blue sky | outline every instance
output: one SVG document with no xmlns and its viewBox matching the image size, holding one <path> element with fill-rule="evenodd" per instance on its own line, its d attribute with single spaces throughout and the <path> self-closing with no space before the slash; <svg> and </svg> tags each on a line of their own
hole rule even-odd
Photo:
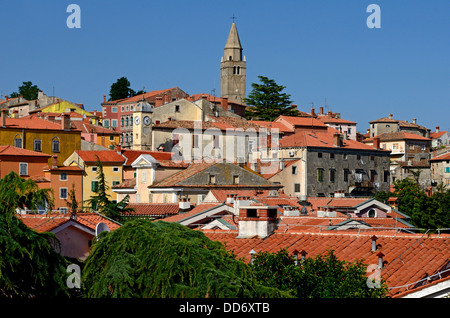
<svg viewBox="0 0 450 318">
<path fill-rule="evenodd" d="M 148 91 L 178 86 L 189 94 L 220 92 L 220 60 L 234 14 L 247 62 L 247 92 L 251 91 L 251 83 L 258 81 L 258 75 L 268 76 L 284 87 L 301 111 L 309 111 L 313 102 L 316 109 L 326 104 L 325 110 L 340 112 L 343 118 L 356 121 L 360 132 L 365 132 L 369 121 L 394 113 L 394 118 L 411 121 L 416 117 L 418 123 L 434 130 L 435 126 L 450 130 L 450 1 L 446 0 L 370 0 L 316 0 L 275 1 L 265 0 L 176 0 L 154 1 L 15 0 L 1 2 L 0 7 L 0 94 L 4 95 L 16 91 L 23 81 L 31 81 L 49 95 L 54 91 L 56 96 L 84 105 L 87 110 L 99 110 L 104 94 L 108 95 L 111 84 L 121 77 L 126 75 L 135 91 L 144 87 Z M 81 29 L 69 29 L 66 24 L 67 6 L 73 2 L 81 7 Z M 381 29 L 369 29 L 366 24 L 367 6 L 373 2 L 381 7 Z"/>
</svg>

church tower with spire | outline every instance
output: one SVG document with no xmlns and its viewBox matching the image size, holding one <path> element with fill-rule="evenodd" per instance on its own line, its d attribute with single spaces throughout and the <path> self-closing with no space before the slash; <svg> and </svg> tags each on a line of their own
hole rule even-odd
<svg viewBox="0 0 450 318">
<path fill-rule="evenodd" d="M 226 44 L 224 50 L 224 55 L 221 61 L 221 97 L 226 97 L 231 102 L 242 104 L 245 104 L 244 99 L 246 96 L 246 61 L 245 56 L 243 57 L 242 53 L 243 49 L 241 45 L 235 22 L 233 21 Z"/>
</svg>

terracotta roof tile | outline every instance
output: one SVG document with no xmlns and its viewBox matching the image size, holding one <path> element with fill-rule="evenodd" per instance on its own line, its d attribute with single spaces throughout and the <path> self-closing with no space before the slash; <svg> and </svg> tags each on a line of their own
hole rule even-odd
<svg viewBox="0 0 450 318">
<path fill-rule="evenodd" d="M 177 214 L 179 210 L 179 203 L 132 203 L 127 206 L 136 210 L 133 212 L 129 212 L 122 215 L 126 216 L 168 216 Z"/>
<path fill-rule="evenodd" d="M 449 235 L 397 234 L 385 234 L 377 233 L 377 245 L 381 246 L 380 251 L 385 255 L 383 259 L 386 263 L 381 271 L 382 276 L 388 283 L 391 295 L 397 294 L 407 290 L 405 284 L 412 284 L 409 288 L 413 287 L 415 283 L 424 277 L 425 273 L 430 275 L 440 270 L 449 263 L 450 253 Z M 330 248 L 334 249 L 337 257 L 342 260 L 351 261 L 361 260 L 366 264 L 378 264 L 378 251 L 371 252 L 371 241 L 372 233 L 362 234 L 350 233 L 340 234 L 304 233 L 296 234 L 276 233 L 264 239 L 254 238 L 247 239 L 237 238 L 237 233 L 225 233 L 221 231 L 204 231 L 204 234 L 211 239 L 225 243 L 228 249 L 233 251 L 236 255 L 250 261 L 249 250 L 276 252 L 282 248 L 287 248 L 291 254 L 295 249 L 299 251 L 304 249 L 307 253 L 307 257 L 313 257 L 317 255 L 326 253 Z"/>
<path fill-rule="evenodd" d="M 103 162 L 122 163 L 125 162 L 125 158 L 114 151 L 112 150 L 103 150 L 99 151 L 87 150 L 76 150 L 76 152 L 84 162 L 95 162 L 99 159 L 102 163 Z"/>
<path fill-rule="evenodd" d="M 7 145 L 5 146 L 0 146 L 0 154 L 1 156 L 5 155 L 10 156 L 21 156 L 46 157 L 50 157 L 52 156 L 44 153 L 38 152 L 12 146 Z"/>
</svg>

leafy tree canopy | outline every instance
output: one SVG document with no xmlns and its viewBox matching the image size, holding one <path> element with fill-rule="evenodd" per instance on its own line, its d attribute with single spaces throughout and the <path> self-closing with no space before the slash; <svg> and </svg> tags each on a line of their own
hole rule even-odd
<svg viewBox="0 0 450 318">
<path fill-rule="evenodd" d="M 380 298 L 386 296 L 387 290 L 385 284 L 380 281 L 380 288 L 370 288 L 367 286 L 366 267 L 361 261 L 349 262 L 339 260 L 331 249 L 324 255 L 319 255 L 301 260 L 296 260 L 294 255 L 288 253 L 286 249 L 280 249 L 277 253 L 261 252 L 255 255 L 252 265 L 259 283 L 289 292 L 296 297 L 303 298 Z"/>
<path fill-rule="evenodd" d="M 40 189 L 36 183 L 30 179 L 23 179 L 16 173 L 13 171 L 0 180 L 0 205 L 4 213 L 14 214 L 17 207 L 18 208 L 27 208 L 31 210 L 36 210 L 41 205 L 46 205 L 48 209 L 52 209 L 54 205 L 53 193 L 52 189 Z"/>
<path fill-rule="evenodd" d="M 283 92 L 285 86 L 278 85 L 275 80 L 262 76 L 257 76 L 262 83 L 252 83 L 252 90 L 245 100 L 246 105 L 251 106 L 246 109 L 246 118 L 256 120 L 261 120 L 272 121 L 281 115 L 294 116 L 298 116 L 298 111 L 295 106 L 292 106 L 292 102 L 289 94 Z"/>
<path fill-rule="evenodd" d="M 114 83 L 111 86 L 109 95 L 110 95 L 109 101 L 117 100 L 130 97 L 141 94 L 145 93 L 145 91 L 143 90 L 135 91 L 131 88 L 130 87 L 130 81 L 126 78 L 128 77 L 121 77 Z"/>
<path fill-rule="evenodd" d="M 25 205 L 29 208 L 46 197 L 37 187 L 33 181 L 20 178 L 12 172 L 0 181 L 0 298 L 28 298 L 62 296 L 69 296 L 65 280 L 67 276 L 65 259 L 53 249 L 58 246 L 58 241 L 53 233 L 39 233 L 27 227 L 21 220 L 16 217 L 15 207 Z"/>
<path fill-rule="evenodd" d="M 38 98 L 38 93 L 39 89 L 37 85 L 33 85 L 31 81 L 26 81 L 28 82 L 23 82 L 23 84 L 17 89 L 19 89 L 19 93 L 15 92 L 11 93 L 10 96 L 11 98 L 18 97 L 20 94 L 24 99 L 29 100 L 33 100 Z"/>
<path fill-rule="evenodd" d="M 101 297 L 144 298 L 148 297 L 161 298 L 187 297 L 191 298 L 216 297 L 271 297 L 290 296 L 285 292 L 281 292 L 277 289 L 263 286 L 255 280 L 248 265 L 242 261 L 237 259 L 219 242 L 209 240 L 202 232 L 193 230 L 179 224 L 160 221 L 152 222 L 148 220 L 139 219 L 130 221 L 118 229 L 100 236 L 99 240 L 94 244 L 90 255 L 86 261 L 82 277 L 82 286 L 86 297 Z"/>
</svg>

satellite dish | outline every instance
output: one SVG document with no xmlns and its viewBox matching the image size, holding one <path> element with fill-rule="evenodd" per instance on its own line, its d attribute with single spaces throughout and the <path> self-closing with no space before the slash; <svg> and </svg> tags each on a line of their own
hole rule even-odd
<svg viewBox="0 0 450 318">
<path fill-rule="evenodd" d="M 96 226 L 95 235 L 97 236 L 101 233 L 106 231 L 109 232 L 110 232 L 110 230 L 106 224 L 102 222 L 99 222 Z"/>
</svg>

